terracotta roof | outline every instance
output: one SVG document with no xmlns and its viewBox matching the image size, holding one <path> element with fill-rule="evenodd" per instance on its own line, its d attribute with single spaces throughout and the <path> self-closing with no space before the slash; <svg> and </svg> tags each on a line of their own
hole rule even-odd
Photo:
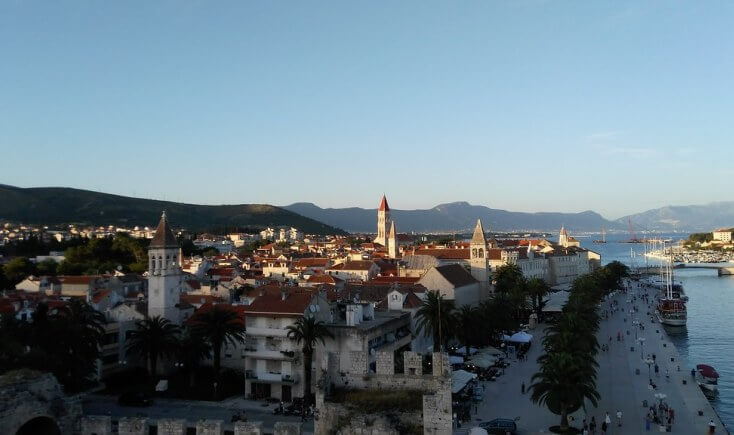
<svg viewBox="0 0 734 435">
<path fill-rule="evenodd" d="M 487 255 L 488 259 L 493 260 L 501 260 L 502 258 L 502 252 L 503 250 L 499 248 L 490 248 L 492 249 L 487 249 Z"/>
<path fill-rule="evenodd" d="M 103 290 L 96 293 L 92 296 L 92 302 L 94 303 L 98 303 L 108 296 L 110 294 L 110 290 Z"/>
<path fill-rule="evenodd" d="M 180 247 L 168 223 L 165 211 L 164 211 L 161 216 L 159 223 L 154 236 L 148 248 L 167 248 L 171 247 L 176 248 Z"/>
<path fill-rule="evenodd" d="M 329 261 L 329 258 L 302 258 L 297 260 L 294 267 L 298 268 L 319 267 L 326 267 Z"/>
<path fill-rule="evenodd" d="M 307 280 L 308 283 L 319 283 L 336 284 L 343 281 L 342 279 L 330 275 L 324 274 L 320 274 L 318 275 L 314 275 L 310 276 Z"/>
<path fill-rule="evenodd" d="M 383 193 L 383 195 L 380 205 L 378 209 L 378 211 L 389 211 L 390 209 L 387 202 L 386 197 Z"/>
<path fill-rule="evenodd" d="M 466 260 L 470 259 L 470 250 L 462 248 L 457 249 L 445 248 L 436 248 L 432 249 L 418 249 L 414 251 L 414 255 L 427 255 L 432 256 L 439 259 L 452 259 L 459 260 L 463 259 Z"/>
<path fill-rule="evenodd" d="M 62 284 L 69 284 L 73 285 L 80 284 L 88 284 L 92 283 L 95 279 L 101 278 L 101 275 L 86 275 L 74 276 L 68 275 L 70 276 L 60 276 L 59 279 Z"/>
<path fill-rule="evenodd" d="M 423 300 L 417 296 L 414 292 L 410 291 L 406 296 L 403 302 L 403 308 L 410 309 L 416 308 L 420 308 L 423 304 Z"/>
<path fill-rule="evenodd" d="M 195 325 L 198 320 L 197 316 L 214 309 L 230 310 L 236 312 L 241 323 L 244 327 L 245 306 L 239 305 L 234 305 L 222 303 L 216 303 L 208 302 L 203 305 L 197 309 L 193 316 L 186 321 L 190 325 Z M 189 303 L 184 301 L 182 305 Z"/>
<path fill-rule="evenodd" d="M 436 270 L 449 282 L 456 287 L 461 287 L 479 282 L 475 278 L 460 265 L 456 264 L 452 264 L 436 267 Z"/>
<path fill-rule="evenodd" d="M 370 260 L 358 260 L 356 261 L 348 261 L 344 263 L 331 267 L 330 269 L 341 270 L 369 270 L 375 263 Z"/>
<path fill-rule="evenodd" d="M 251 304 L 244 309 L 246 315 L 256 315 L 260 314 L 270 316 L 274 315 L 287 316 L 299 316 L 303 315 L 313 299 L 313 294 L 302 292 L 288 292 L 287 296 L 284 301 L 279 291 L 279 294 L 266 293 L 265 295 L 257 297 Z"/>
<path fill-rule="evenodd" d="M 409 284 L 416 283 L 419 279 L 419 277 L 409 277 L 387 276 L 378 276 L 367 282 L 369 284 L 381 284 L 398 283 Z"/>
<path fill-rule="evenodd" d="M 204 304 L 208 303 L 210 304 L 214 302 L 224 302 L 224 299 L 216 296 L 208 295 L 192 294 L 182 293 L 179 300 L 187 302 L 191 304 Z"/>
</svg>

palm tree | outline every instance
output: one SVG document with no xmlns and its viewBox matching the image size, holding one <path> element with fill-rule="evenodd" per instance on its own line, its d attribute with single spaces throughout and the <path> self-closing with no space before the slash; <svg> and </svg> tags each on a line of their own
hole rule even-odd
<svg viewBox="0 0 734 435">
<path fill-rule="evenodd" d="M 54 373 L 61 382 L 72 391 L 80 390 L 90 381 L 96 369 L 96 362 L 101 356 L 101 349 L 105 331 L 104 327 L 105 321 L 104 316 L 85 301 L 73 300 L 71 302 L 44 321 L 53 332 L 54 340 L 45 340 L 41 348 L 48 355 L 56 358 Z"/>
<path fill-rule="evenodd" d="M 136 329 L 131 331 L 127 343 L 127 350 L 137 354 L 146 361 L 151 376 L 154 380 L 157 372 L 157 364 L 160 357 L 170 356 L 175 354 L 178 348 L 178 338 L 180 331 L 179 327 L 172 323 L 168 319 L 158 316 L 136 322 Z"/>
<path fill-rule="evenodd" d="M 207 341 L 187 328 L 183 332 L 179 342 L 178 355 L 189 380 L 189 386 L 193 388 L 195 381 L 195 373 L 201 360 L 211 358 L 211 347 Z"/>
<path fill-rule="evenodd" d="M 417 312 L 417 331 L 423 333 L 426 337 L 432 334 L 434 352 L 442 349 L 442 345 L 446 344 L 452 335 L 453 325 L 453 313 L 455 306 L 454 301 L 450 300 L 445 300 L 438 291 L 428 291 L 422 305 Z"/>
<path fill-rule="evenodd" d="M 236 344 L 244 342 L 245 336 L 245 331 L 244 320 L 235 309 L 230 306 L 224 305 L 215 305 L 210 309 L 198 312 L 192 319 L 192 332 L 205 340 L 210 344 L 213 354 L 214 382 L 219 382 L 219 375 L 221 360 L 221 352 L 223 347 L 228 346 L 236 346 Z"/>
<path fill-rule="evenodd" d="M 496 293 L 506 293 L 510 292 L 512 288 L 516 286 L 516 284 L 519 280 L 524 279 L 523 273 L 519 266 L 515 264 L 504 264 L 506 265 L 499 266 L 493 274 L 493 279 Z"/>
<path fill-rule="evenodd" d="M 316 321 L 315 318 L 303 316 L 298 319 L 295 324 L 287 326 L 287 337 L 293 340 L 298 344 L 302 344 L 302 351 L 304 359 L 304 396 L 305 404 L 304 408 L 310 404 L 311 398 L 311 377 L 312 359 L 315 346 L 319 340 L 324 346 L 326 338 L 334 338 L 333 334 L 326 328 L 322 321 Z"/>
<path fill-rule="evenodd" d="M 458 338 L 465 345 L 465 354 L 467 358 L 470 356 L 470 345 L 475 343 L 475 337 L 477 337 L 477 331 L 479 324 L 478 320 L 479 316 L 479 309 L 468 305 L 462 305 L 456 313 L 455 315 L 457 325 L 456 330 Z"/>
<path fill-rule="evenodd" d="M 560 432 L 564 433 L 569 429 L 568 420 L 568 415 L 583 406 L 584 400 L 588 400 L 593 406 L 597 407 L 600 396 L 596 390 L 595 379 L 596 375 L 593 366 L 589 365 L 587 359 L 579 360 L 578 355 L 565 352 L 556 352 L 543 355 L 539 360 L 540 366 L 540 371 L 532 376 L 529 390 L 531 394 L 530 398 L 534 403 L 544 405 L 552 412 L 561 416 Z"/>
<path fill-rule="evenodd" d="M 536 314 L 539 321 L 541 318 L 543 309 L 545 305 L 544 297 L 550 292 L 550 286 L 541 278 L 531 278 L 527 284 L 527 290 L 530 297 L 533 310 Z"/>
</svg>

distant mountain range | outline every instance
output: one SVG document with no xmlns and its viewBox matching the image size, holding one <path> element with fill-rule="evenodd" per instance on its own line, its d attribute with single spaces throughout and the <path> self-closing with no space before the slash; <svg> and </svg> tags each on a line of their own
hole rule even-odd
<svg viewBox="0 0 734 435">
<path fill-rule="evenodd" d="M 22 188 L 0 184 L 0 219 L 31 224 L 58 224 L 79 223 L 95 225 L 144 226 L 154 227 L 160 218 L 161 212 L 165 210 L 173 227 L 182 227 L 194 231 L 213 231 L 246 227 L 257 227 L 289 225 L 311 234 L 345 234 L 342 230 L 275 206 L 262 204 L 216 205 L 200 205 L 136 198 L 63 187 L 35 188 Z"/>
<path fill-rule="evenodd" d="M 470 204 L 466 202 L 454 202 L 438 205 L 430 209 L 416 210 L 408 210 L 390 209 L 390 216 L 396 223 L 396 229 L 400 232 L 434 232 L 471 230 L 479 217 L 486 229 L 493 231 L 507 231 L 516 230 L 557 231 L 563 225 L 576 231 L 600 231 L 602 227 L 615 228 L 619 225 L 605 219 L 600 215 L 592 211 L 577 213 L 560 213 L 546 212 L 532 213 L 514 212 Z M 375 232 L 377 209 L 351 208 L 321 208 L 311 203 L 295 203 L 282 208 L 352 232 Z"/>
<path fill-rule="evenodd" d="M 676 206 L 667 206 L 624 217 L 615 221 L 617 226 L 626 225 L 629 219 L 637 229 L 641 229 L 665 231 L 677 230 L 690 231 L 701 231 L 705 232 L 722 227 L 728 228 L 734 226 L 734 201 L 728 202 L 718 202 L 702 205 Z"/>
<path fill-rule="evenodd" d="M 320 234 L 343 234 L 342 229 L 351 232 L 375 233 L 377 209 L 351 208 L 321 208 L 311 203 L 301 202 L 281 207 L 264 204 L 215 205 L 200 205 L 136 198 L 63 187 L 37 188 L 22 188 L 0 184 L 0 219 L 33 224 L 50 224 L 83 223 L 95 225 L 156 225 L 162 210 L 166 210 L 172 225 L 196 231 L 213 231 L 238 227 L 257 227 L 287 225 L 296 227 L 307 233 Z M 627 231 L 629 219 L 638 232 L 647 230 L 666 231 L 708 231 L 720 227 L 734 227 L 734 202 L 722 202 L 700 205 L 663 207 L 609 221 L 594 211 L 576 213 L 544 212 L 533 213 L 515 212 L 461 202 L 453 202 L 439 205 L 429 209 L 407 210 L 391 209 L 391 217 L 395 220 L 398 232 L 434 232 L 469 231 L 474 227 L 477 218 L 481 219 L 486 229 L 493 231 L 556 231 L 563 225 L 572 232 L 600 231 L 602 226 L 609 230 Z"/>
<path fill-rule="evenodd" d="M 734 202 L 718 203 L 703 205 L 665 207 L 623 217 L 616 220 L 608 220 L 592 210 L 576 213 L 544 212 L 532 213 L 514 212 L 470 204 L 466 202 L 454 202 L 435 206 L 431 209 L 413 210 L 390 209 L 391 216 L 395 221 L 398 232 L 424 232 L 467 231 L 474 227 L 477 218 L 481 219 L 486 229 L 493 231 L 556 231 L 563 225 L 573 232 L 600 231 L 603 226 L 608 230 L 627 231 L 629 220 L 636 231 L 709 231 L 718 227 L 734 227 Z M 352 232 L 375 232 L 377 209 L 351 208 L 321 208 L 311 203 L 301 202 L 282 207 L 288 210 Z"/>
</svg>

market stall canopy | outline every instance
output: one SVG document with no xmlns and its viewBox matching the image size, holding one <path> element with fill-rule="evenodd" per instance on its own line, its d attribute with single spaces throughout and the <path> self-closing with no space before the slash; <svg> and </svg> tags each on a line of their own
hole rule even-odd
<svg viewBox="0 0 734 435">
<path fill-rule="evenodd" d="M 483 369 L 487 369 L 495 364 L 497 360 L 496 356 L 483 352 L 481 352 L 471 357 L 468 361 L 470 364 L 474 365 Z"/>
<path fill-rule="evenodd" d="M 462 354 L 466 354 L 466 348 L 464 345 L 456 350 L 457 353 Z M 469 354 L 472 355 L 477 353 L 478 351 L 478 349 L 474 347 L 470 347 L 469 350 Z"/>
<path fill-rule="evenodd" d="M 468 382 L 477 377 L 477 375 L 463 370 L 452 371 L 452 394 L 456 394 L 464 388 Z"/>
<path fill-rule="evenodd" d="M 532 341 L 533 336 L 523 331 L 521 331 L 512 335 L 507 341 L 521 343 L 527 343 L 531 341 Z"/>
<path fill-rule="evenodd" d="M 504 356 L 505 352 L 494 347 L 490 346 L 481 349 L 481 352 L 484 353 L 495 356 Z"/>
<path fill-rule="evenodd" d="M 454 364 L 463 364 L 464 362 L 464 358 L 460 356 L 449 356 L 449 363 L 453 365 Z"/>
</svg>

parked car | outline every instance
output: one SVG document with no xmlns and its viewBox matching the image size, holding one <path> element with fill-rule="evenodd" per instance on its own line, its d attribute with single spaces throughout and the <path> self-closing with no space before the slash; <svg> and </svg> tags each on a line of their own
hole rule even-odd
<svg viewBox="0 0 734 435">
<path fill-rule="evenodd" d="M 121 394 L 118 398 L 118 405 L 123 406 L 146 407 L 152 405 L 152 400 L 149 395 L 141 392 L 129 392 Z"/>
<path fill-rule="evenodd" d="M 486 430 L 488 434 L 499 434 L 504 435 L 508 433 L 515 435 L 517 431 L 516 419 L 497 418 L 490 421 L 480 423 L 479 427 Z"/>
</svg>

